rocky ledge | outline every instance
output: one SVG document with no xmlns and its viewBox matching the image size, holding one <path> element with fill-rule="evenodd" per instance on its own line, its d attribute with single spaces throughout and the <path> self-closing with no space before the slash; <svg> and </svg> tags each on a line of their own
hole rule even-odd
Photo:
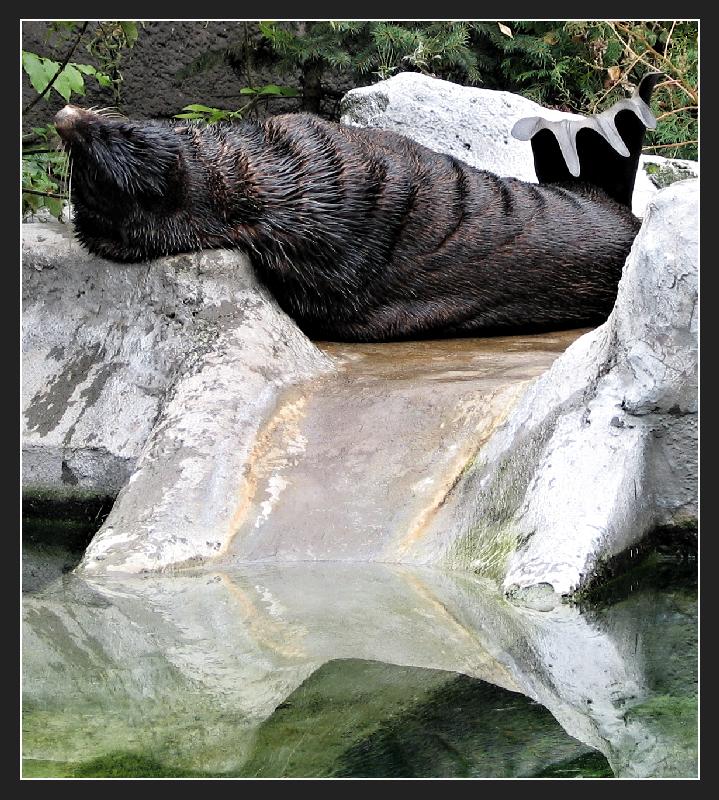
<svg viewBox="0 0 719 800">
<path fill-rule="evenodd" d="M 26 492 L 121 494 L 80 567 L 93 573 L 167 569 L 228 556 L 228 541 L 241 542 L 234 556 L 243 560 L 369 560 L 441 565 L 490 575 L 518 600 L 544 608 L 586 584 L 607 559 L 636 545 L 651 529 L 693 529 L 697 511 L 697 300 L 698 180 L 686 180 L 653 192 L 624 272 L 615 309 L 605 324 L 579 338 L 558 358 L 555 344 L 546 344 L 532 374 L 518 362 L 516 345 L 508 345 L 514 383 L 487 383 L 482 343 L 466 364 L 444 365 L 445 394 L 430 375 L 425 393 L 411 382 L 425 367 L 402 370 L 386 394 L 366 369 L 355 393 L 340 363 L 361 360 L 367 354 L 346 352 L 338 359 L 309 341 L 258 283 L 244 254 L 214 251 L 122 266 L 89 256 L 74 243 L 66 225 L 23 225 L 23 487 Z M 403 75 L 346 96 L 344 122 L 392 127 L 485 168 L 533 180 L 530 145 L 507 137 L 515 118 L 537 112 L 534 103 L 504 93 L 462 88 L 416 75 Z M 330 375 L 350 398 L 370 398 L 378 445 L 362 444 L 361 404 L 348 403 L 321 377 Z M 312 484 L 312 521 L 307 541 L 294 526 L 303 494 L 291 485 L 303 473 Z M 327 408 L 354 437 L 339 438 L 317 419 L 304 429 L 305 408 Z M 323 515 L 331 487 L 333 508 L 346 508 L 345 520 Z M 285 520 L 282 537 L 270 537 L 271 519 Z M 365 530 L 364 506 L 376 513 L 386 508 Z M 313 401 L 313 387 L 324 387 L 324 406 Z M 428 406 L 414 424 L 409 417 L 419 402 Z M 395 439 L 392 426 L 405 415 L 407 423 Z M 385 396 L 393 402 L 384 418 L 378 403 Z M 502 162 L 487 163 L 486 153 L 500 153 Z M 378 354 L 386 377 L 389 358 Z M 324 442 L 312 453 L 312 435 Z M 432 443 L 422 456 L 421 441 Z"/>
</svg>

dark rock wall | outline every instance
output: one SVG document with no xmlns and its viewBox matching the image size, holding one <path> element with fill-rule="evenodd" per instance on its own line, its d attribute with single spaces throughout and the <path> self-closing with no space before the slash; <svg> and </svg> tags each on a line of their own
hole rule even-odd
<svg viewBox="0 0 719 800">
<path fill-rule="evenodd" d="M 263 86 L 270 83 L 302 89 L 302 75 L 299 70 L 287 71 L 260 33 L 256 22 L 228 21 L 180 21 L 149 21 L 139 28 L 139 35 L 134 47 L 124 52 L 121 70 L 123 77 L 121 111 L 132 118 L 170 118 L 188 104 L 195 103 L 231 110 L 239 108 L 247 102 L 247 96 L 239 93 L 247 85 Z M 54 37 L 48 38 L 48 22 L 23 22 L 22 45 L 24 49 L 58 60 L 67 52 L 68 46 Z M 348 71 L 331 70 L 324 73 L 322 82 L 325 93 L 320 108 L 321 115 L 337 118 L 339 100 L 344 93 L 358 84 L 356 75 Z M 47 123 L 65 103 L 58 93 L 51 90 L 49 97 L 36 105 L 23 120 L 25 127 Z M 94 78 L 88 77 L 86 81 L 87 95 L 71 101 L 84 106 L 106 106 L 114 104 L 112 90 L 99 88 Z M 302 98 L 271 100 L 266 109 L 258 107 L 257 116 L 302 110 Z M 81 44 L 71 59 L 79 63 L 98 63 Z M 23 108 L 36 96 L 27 76 L 23 73 Z M 206 69 L 198 70 L 200 59 L 206 64 Z M 366 84 L 372 82 L 376 76 L 367 76 Z"/>
</svg>

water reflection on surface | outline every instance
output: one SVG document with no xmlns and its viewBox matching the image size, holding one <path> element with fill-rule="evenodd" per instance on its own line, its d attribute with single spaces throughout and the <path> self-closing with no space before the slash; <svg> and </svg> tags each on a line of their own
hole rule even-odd
<svg viewBox="0 0 719 800">
<path fill-rule="evenodd" d="M 660 585 L 632 586 L 585 610 L 564 605 L 546 613 L 513 606 L 491 584 L 472 575 L 380 565 L 260 564 L 209 573 L 84 580 L 70 573 L 25 589 L 23 635 L 23 775 L 373 777 L 696 776 L 696 594 L 691 572 Z M 652 576 L 667 575 L 656 564 Z"/>
</svg>

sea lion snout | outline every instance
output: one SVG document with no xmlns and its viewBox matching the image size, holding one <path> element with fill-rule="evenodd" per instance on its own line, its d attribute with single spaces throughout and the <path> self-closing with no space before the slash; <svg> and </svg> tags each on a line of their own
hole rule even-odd
<svg viewBox="0 0 719 800">
<path fill-rule="evenodd" d="M 82 118 L 90 113 L 79 107 L 69 104 L 58 111 L 54 118 L 54 123 L 60 137 L 66 142 L 71 141 L 77 124 Z"/>
</svg>

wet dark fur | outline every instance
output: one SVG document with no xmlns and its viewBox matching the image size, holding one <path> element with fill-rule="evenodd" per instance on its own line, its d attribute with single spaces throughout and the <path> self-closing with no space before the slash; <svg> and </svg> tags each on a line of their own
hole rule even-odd
<svg viewBox="0 0 719 800">
<path fill-rule="evenodd" d="M 201 126 L 173 123 L 136 123 L 83 112 L 64 136 L 73 158 L 72 195 L 78 239 L 92 252 L 116 261 L 142 261 L 167 254 L 217 247 L 246 249 L 259 275 L 285 309 L 311 337 L 346 340 L 372 340 L 525 331 L 599 324 L 612 308 L 622 268 L 640 222 L 600 190 L 584 184 L 536 185 L 479 171 L 450 156 L 438 154 L 394 132 L 341 126 L 304 114 L 277 116 L 261 124 Z"/>
</svg>

